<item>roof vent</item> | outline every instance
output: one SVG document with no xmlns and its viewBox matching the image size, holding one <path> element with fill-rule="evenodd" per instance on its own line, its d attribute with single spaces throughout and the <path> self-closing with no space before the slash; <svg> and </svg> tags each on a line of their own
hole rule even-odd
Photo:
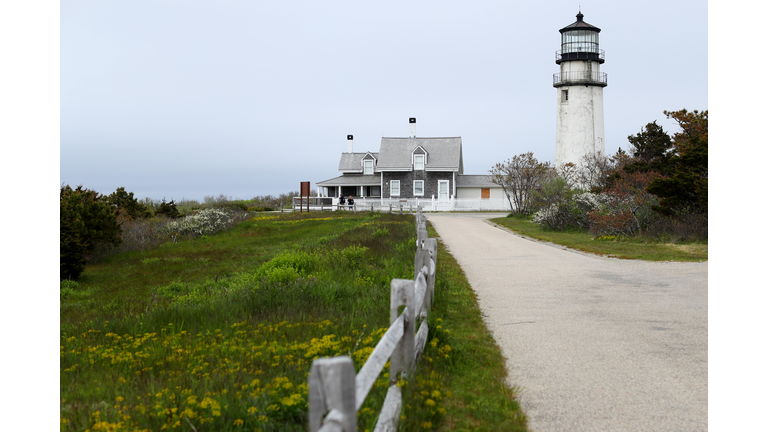
<svg viewBox="0 0 768 432">
<path fill-rule="evenodd" d="M 353 135 L 347 135 L 347 141 L 348 153 L 353 153 Z"/>
<path fill-rule="evenodd" d="M 409 118 L 410 132 L 410 138 L 412 139 L 416 137 L 416 118 Z"/>
</svg>

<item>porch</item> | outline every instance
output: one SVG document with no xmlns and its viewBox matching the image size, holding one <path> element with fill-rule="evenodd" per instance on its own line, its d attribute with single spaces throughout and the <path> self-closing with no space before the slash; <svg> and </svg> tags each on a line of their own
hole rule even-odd
<svg viewBox="0 0 768 432">
<path fill-rule="evenodd" d="M 507 198 L 457 198 L 453 197 L 442 201 L 435 198 L 412 198 L 406 199 L 371 197 L 353 195 L 355 204 L 351 209 L 348 205 L 341 206 L 341 210 L 350 211 L 415 212 L 417 207 L 422 206 L 424 212 L 463 211 L 511 211 L 511 207 Z M 339 211 L 339 197 L 311 197 L 307 198 L 293 197 L 293 210 L 298 211 L 302 208 L 306 209 L 308 202 L 310 211 Z"/>
</svg>

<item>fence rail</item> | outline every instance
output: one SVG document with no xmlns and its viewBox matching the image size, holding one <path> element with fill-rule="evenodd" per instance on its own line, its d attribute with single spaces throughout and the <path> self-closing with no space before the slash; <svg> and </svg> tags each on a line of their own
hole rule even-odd
<svg viewBox="0 0 768 432">
<path fill-rule="evenodd" d="M 356 376 L 353 360 L 348 356 L 315 359 L 312 365 L 309 378 L 309 432 L 327 431 L 352 432 L 356 430 L 357 412 L 363 404 L 370 390 L 386 364 L 390 360 L 389 388 L 374 431 L 393 431 L 397 429 L 402 403 L 402 395 L 397 383 L 398 379 L 411 377 L 425 347 L 429 331 L 426 319 L 433 300 L 436 274 L 437 240 L 427 236 L 426 217 L 422 213 L 422 208 L 418 207 L 416 213 L 417 245 L 414 261 L 414 280 L 392 279 L 391 284 L 390 311 L 390 326 Z M 414 331 L 417 318 L 421 320 L 418 332 Z M 401 314 L 397 314 L 399 306 L 405 306 Z"/>
<path fill-rule="evenodd" d="M 340 205 L 338 198 L 328 197 L 310 197 L 309 206 L 311 211 L 341 210 L 360 211 L 406 212 L 413 213 L 418 207 L 422 207 L 423 211 L 439 212 L 444 211 L 511 211 L 510 201 L 505 198 L 452 198 L 443 201 L 432 198 L 409 198 L 405 199 L 391 198 L 358 197 L 352 207 L 347 204 Z M 293 203 L 293 210 L 299 210 L 301 204 L 306 208 L 307 198 L 302 201 L 300 197 L 295 197 Z"/>
</svg>

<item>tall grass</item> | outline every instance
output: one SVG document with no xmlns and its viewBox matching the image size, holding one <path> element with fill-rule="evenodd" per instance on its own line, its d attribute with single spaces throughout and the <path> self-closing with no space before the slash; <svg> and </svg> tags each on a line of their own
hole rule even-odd
<svg viewBox="0 0 768 432">
<path fill-rule="evenodd" d="M 231 430 L 306 430 L 307 376 L 312 360 L 320 356 L 351 355 L 360 368 L 389 324 L 389 284 L 392 278 L 413 278 L 414 226 L 412 217 L 387 214 L 313 213 L 257 216 L 226 232 L 163 245 L 151 250 L 120 253 L 87 267 L 79 283 L 66 282 L 61 291 L 61 430 L 158 430 L 162 429 Z M 406 384 L 418 394 L 433 395 L 426 399 L 414 396 L 408 408 L 408 418 L 420 425 L 437 425 L 446 411 L 440 404 L 446 393 L 437 367 L 450 360 L 450 345 L 433 338 L 424 355 L 433 359 L 421 380 Z M 372 429 L 388 385 L 384 372 L 359 413 L 359 430 Z M 373 235 L 386 229 L 388 236 Z"/>
</svg>

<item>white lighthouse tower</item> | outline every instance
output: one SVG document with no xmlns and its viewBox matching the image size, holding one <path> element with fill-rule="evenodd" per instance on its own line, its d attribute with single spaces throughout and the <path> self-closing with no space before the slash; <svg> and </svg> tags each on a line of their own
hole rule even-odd
<svg viewBox="0 0 768 432">
<path fill-rule="evenodd" d="M 604 63 L 605 52 L 599 48 L 599 37 L 600 29 L 583 21 L 583 14 L 579 11 L 576 22 L 559 30 L 561 34 L 561 49 L 556 52 L 556 62 L 560 67 L 560 73 L 554 74 L 553 85 L 557 91 L 556 166 L 571 162 L 577 165 L 584 155 L 605 152 L 603 104 L 603 88 L 607 86 L 607 74 L 600 72 L 600 65 Z"/>
</svg>

